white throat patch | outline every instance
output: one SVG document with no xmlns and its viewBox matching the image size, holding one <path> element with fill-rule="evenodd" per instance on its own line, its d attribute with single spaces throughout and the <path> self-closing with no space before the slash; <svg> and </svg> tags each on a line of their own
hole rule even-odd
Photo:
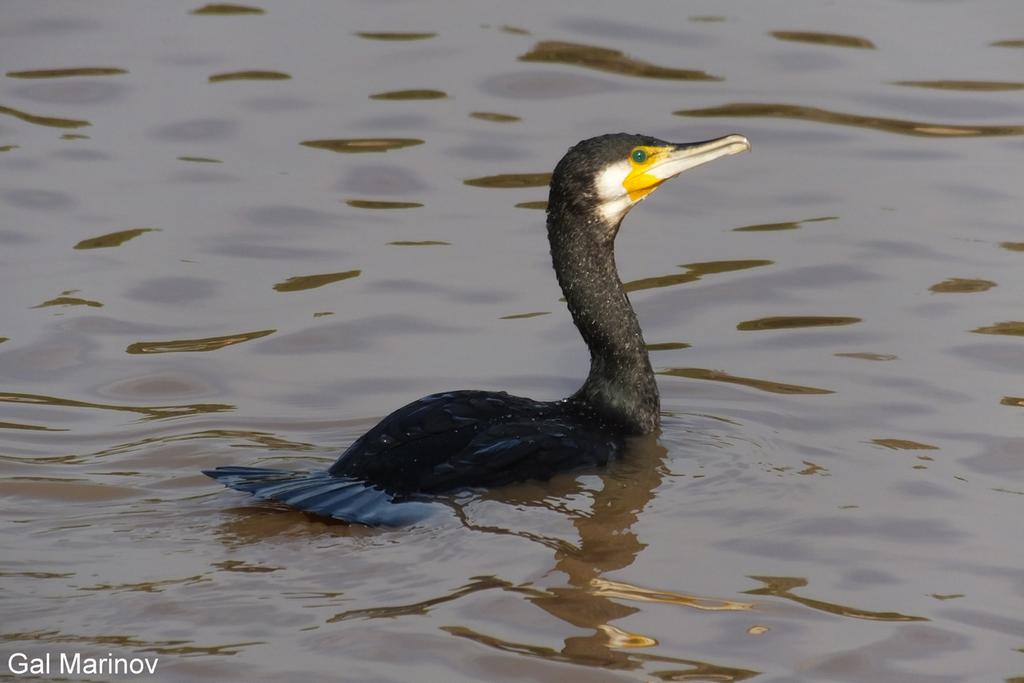
<svg viewBox="0 0 1024 683">
<path fill-rule="evenodd" d="M 631 207 L 634 203 L 630 198 L 623 183 L 631 170 L 631 166 L 628 160 L 624 160 L 611 165 L 599 174 L 595 181 L 595 189 L 599 202 L 598 208 L 603 217 L 610 222 L 617 222 Z"/>
</svg>

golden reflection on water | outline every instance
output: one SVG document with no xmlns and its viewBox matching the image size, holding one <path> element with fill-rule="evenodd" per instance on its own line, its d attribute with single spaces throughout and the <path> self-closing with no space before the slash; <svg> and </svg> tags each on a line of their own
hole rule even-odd
<svg viewBox="0 0 1024 683">
<path fill-rule="evenodd" d="M 830 476 L 827 468 L 807 460 L 803 460 L 802 463 L 807 467 L 797 472 L 798 475 L 809 476 L 820 474 L 823 476 Z"/>
<path fill-rule="evenodd" d="M 502 113 L 492 112 L 472 112 L 468 116 L 478 119 L 491 122 L 504 123 L 515 122 L 522 121 L 521 117 Z"/>
<path fill-rule="evenodd" d="M 796 221 L 792 221 L 773 223 L 755 224 L 734 228 L 733 232 L 762 232 L 788 230 L 797 229 L 805 223 L 819 222 L 837 220 L 838 216 L 823 216 Z"/>
<path fill-rule="evenodd" d="M 128 70 L 114 67 L 79 67 L 75 68 L 14 71 L 6 72 L 6 77 L 28 79 L 36 79 L 80 77 L 105 76 L 127 74 Z"/>
<path fill-rule="evenodd" d="M 773 596 L 793 601 L 810 608 L 820 611 L 841 616 L 874 621 L 902 622 L 913 621 L 928 621 L 928 618 L 887 611 L 871 611 L 839 604 L 799 596 L 792 593 L 793 589 L 803 587 L 809 583 L 806 579 L 798 577 L 750 576 L 753 580 L 766 584 L 761 588 L 744 591 L 745 594 L 764 596 Z"/>
<path fill-rule="evenodd" d="M 777 330 L 812 327 L 833 326 L 841 326 L 859 323 L 863 319 L 856 317 L 828 316 L 778 316 L 746 321 L 737 324 L 737 330 L 744 331 Z"/>
<path fill-rule="evenodd" d="M 405 90 L 390 91 L 373 94 L 369 96 L 370 99 L 379 100 L 394 100 L 398 101 L 411 100 L 431 100 L 448 98 L 448 94 L 442 91 L 429 89 L 409 89 Z"/>
<path fill-rule="evenodd" d="M 251 564 L 241 560 L 231 559 L 213 563 L 210 565 L 222 571 L 244 573 L 271 573 L 282 570 L 284 568 L 272 566 Z"/>
<path fill-rule="evenodd" d="M 229 15 L 261 15 L 266 12 L 262 9 L 251 6 L 226 3 L 215 3 L 205 5 L 201 7 L 190 11 L 189 13 L 195 15 L 218 15 L 222 16 Z"/>
<path fill-rule="evenodd" d="M 427 32 L 356 32 L 355 35 L 368 40 L 389 41 L 411 41 L 431 39 L 437 36 L 437 33 Z"/>
<path fill-rule="evenodd" d="M 672 376 L 729 383 L 747 386 L 770 393 L 796 395 L 824 395 L 836 393 L 831 390 L 799 385 L 781 383 L 767 380 L 732 375 L 718 370 L 699 368 L 670 368 L 657 372 L 661 375 Z"/>
<path fill-rule="evenodd" d="M 520 173 L 518 174 L 503 174 L 467 179 L 463 181 L 465 185 L 477 187 L 503 189 L 510 188 L 543 187 L 550 185 L 551 173 Z"/>
<path fill-rule="evenodd" d="M 137 342 L 129 345 L 125 351 L 130 354 L 149 354 L 187 352 L 204 352 L 217 350 L 229 346 L 264 337 L 277 332 L 276 328 L 258 331 L 230 335 L 193 339 Z"/>
<path fill-rule="evenodd" d="M 942 594 L 937 593 L 933 593 L 929 596 L 938 600 L 943 601 L 965 597 L 965 594 L 960 593 Z"/>
<path fill-rule="evenodd" d="M 1024 397 L 1018 397 L 1006 396 L 1001 399 L 1000 404 L 1002 405 L 1018 407 L 1024 407 Z"/>
<path fill-rule="evenodd" d="M 277 71 L 263 70 L 244 70 L 210 75 L 207 82 L 215 83 L 220 82 L 241 80 L 250 81 L 265 81 L 288 80 L 292 78 L 289 74 Z"/>
<path fill-rule="evenodd" d="M 424 144 L 424 140 L 409 138 L 357 138 L 353 139 L 331 139 L 309 140 L 301 142 L 301 145 L 317 149 L 323 149 L 339 153 L 377 153 Z"/>
<path fill-rule="evenodd" d="M 837 47 L 867 49 L 875 49 L 875 45 L 870 40 L 856 36 L 819 32 L 797 31 L 774 31 L 769 34 L 779 40 Z"/>
<path fill-rule="evenodd" d="M 349 199 L 344 201 L 347 205 L 355 208 L 375 210 L 404 209 L 418 208 L 424 205 L 418 202 L 391 201 L 375 200 Z"/>
<path fill-rule="evenodd" d="M 593 578 L 590 583 L 595 595 L 644 602 L 653 602 L 677 605 L 704 611 L 747 611 L 754 608 L 754 603 L 707 598 L 668 591 L 649 589 L 622 582 L 613 581 L 601 578 Z"/>
<path fill-rule="evenodd" d="M 211 578 L 200 575 L 194 575 L 187 578 L 158 580 L 133 583 L 114 584 L 104 583 L 80 587 L 76 590 L 90 592 L 97 591 L 161 593 L 168 587 L 180 585 L 193 585 L 212 581 Z"/>
<path fill-rule="evenodd" d="M 85 299 L 80 297 L 69 296 L 79 291 L 77 290 L 67 290 L 57 297 L 37 305 L 31 308 L 36 309 L 57 306 L 84 306 L 97 308 L 104 307 L 102 303 L 98 301 Z"/>
<path fill-rule="evenodd" d="M 126 242 L 145 233 L 157 231 L 159 229 L 151 228 L 138 228 L 120 231 L 82 240 L 74 246 L 74 249 L 80 250 L 117 247 Z"/>
<path fill-rule="evenodd" d="M 707 275 L 731 272 L 771 265 L 774 261 L 763 259 L 741 259 L 683 264 L 678 267 L 686 269 L 686 272 L 674 274 L 644 278 L 626 282 L 623 286 L 626 292 L 632 292 L 678 285 L 698 281 Z"/>
<path fill-rule="evenodd" d="M 839 353 L 834 353 L 833 356 L 857 359 L 875 361 L 889 361 L 898 359 L 898 356 L 892 354 L 888 354 L 869 352 L 841 352 Z"/>
<path fill-rule="evenodd" d="M 1024 242 L 1003 242 L 999 244 L 1003 248 L 1010 251 L 1017 251 L 1024 252 Z"/>
<path fill-rule="evenodd" d="M 973 137 L 1012 136 L 1024 134 L 1024 125 L 1002 125 L 998 126 L 931 123 L 900 119 L 866 116 L 833 111 L 814 107 L 777 103 L 752 103 L 738 102 L 714 107 L 675 111 L 674 115 L 692 117 L 764 117 L 787 118 L 816 122 L 867 128 L 898 134 L 925 137 Z"/>
<path fill-rule="evenodd" d="M 45 579 L 70 578 L 75 576 L 75 572 L 67 572 L 63 573 L 59 572 L 20 571 L 19 572 L 7 571 L 0 571 L 0 577 L 21 577 L 37 579 Z"/>
<path fill-rule="evenodd" d="M 937 446 L 932 445 L 905 439 L 887 438 L 872 439 L 872 443 L 879 445 L 892 450 L 939 450 Z"/>
<path fill-rule="evenodd" d="M 1020 90 L 1024 88 L 1024 83 L 1018 82 L 996 81 L 960 80 L 936 80 L 932 81 L 896 81 L 892 84 L 902 86 L 943 90 L 987 92 Z"/>
<path fill-rule="evenodd" d="M 989 326 L 980 327 L 971 331 L 975 333 L 997 335 L 1024 336 L 1024 322 L 1020 321 L 1002 321 Z"/>
<path fill-rule="evenodd" d="M 293 276 L 282 282 L 275 284 L 272 289 L 281 292 L 292 292 L 318 288 L 332 283 L 357 277 L 361 274 L 361 270 L 352 270 L 341 272 L 320 274 L 301 276 Z"/>
<path fill-rule="evenodd" d="M 680 342 L 664 342 L 662 343 L 645 344 L 645 348 L 649 351 L 656 351 L 677 350 L 691 348 L 691 344 Z"/>
<path fill-rule="evenodd" d="M 32 431 L 41 431 L 52 432 L 69 431 L 68 429 L 60 428 L 54 428 L 41 425 L 37 425 L 11 422 L 0 422 L 0 429 L 8 429 Z"/>
<path fill-rule="evenodd" d="M 519 319 L 527 319 L 551 314 L 549 311 L 539 311 L 537 312 L 533 312 L 514 314 L 502 316 L 498 319 L 506 320 Z"/>
<path fill-rule="evenodd" d="M 518 57 L 520 61 L 575 65 L 610 73 L 629 76 L 662 79 L 694 81 L 719 81 L 724 80 L 700 70 L 681 69 L 659 66 L 628 57 L 621 51 L 594 46 L 560 41 L 543 41 L 536 44 L 531 51 Z"/>
<path fill-rule="evenodd" d="M 699 279 L 707 275 L 731 272 L 772 265 L 775 261 L 764 259 L 739 259 L 735 260 L 725 260 L 693 263 L 680 265 L 681 268 L 685 268 Z"/>
<path fill-rule="evenodd" d="M 973 279 L 949 278 L 929 287 L 929 291 L 936 293 L 973 293 L 986 291 L 998 285 L 990 280 Z"/>
<path fill-rule="evenodd" d="M 113 646 L 143 652 L 172 655 L 236 655 L 245 647 L 266 644 L 262 641 L 243 642 L 217 645 L 196 645 L 190 640 L 172 640 L 146 641 L 126 635 L 86 635 L 68 634 L 53 630 L 36 630 L 38 631 L 0 633 L 0 642 L 11 642 L 23 640 L 44 643 L 76 643 L 103 646 Z"/>
<path fill-rule="evenodd" d="M 535 210 L 546 210 L 548 205 L 547 200 L 538 200 L 536 201 L 528 201 L 515 204 L 515 208 L 519 208 Z"/>
<path fill-rule="evenodd" d="M 657 288 L 668 287 L 695 281 L 700 279 L 692 273 L 686 272 L 638 279 L 623 283 L 623 288 L 627 293 Z"/>
<path fill-rule="evenodd" d="M 659 644 L 656 639 L 636 633 L 629 632 L 609 624 L 602 624 L 597 627 L 608 638 L 608 646 L 612 648 L 645 648 L 657 646 Z"/>
<path fill-rule="evenodd" d="M 59 397 L 35 394 L 0 392 L 0 403 L 7 403 L 97 409 L 102 410 L 134 413 L 142 415 L 144 419 L 160 419 L 202 414 L 222 412 L 234 410 L 235 406 L 228 404 L 190 404 L 163 406 L 135 406 L 89 402 Z"/>
<path fill-rule="evenodd" d="M 12 108 L 0 105 L 0 114 L 12 116 L 28 123 L 45 127 L 66 128 L 77 128 L 91 126 L 90 121 L 42 116 L 33 114 Z"/>
</svg>

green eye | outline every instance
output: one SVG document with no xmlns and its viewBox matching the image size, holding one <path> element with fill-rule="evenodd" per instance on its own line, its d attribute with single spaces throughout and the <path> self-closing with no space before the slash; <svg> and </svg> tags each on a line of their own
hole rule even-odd
<svg viewBox="0 0 1024 683">
<path fill-rule="evenodd" d="M 642 164 L 646 162 L 647 158 L 647 153 L 642 149 L 635 149 L 631 154 L 631 158 L 634 162 L 638 164 Z"/>
</svg>

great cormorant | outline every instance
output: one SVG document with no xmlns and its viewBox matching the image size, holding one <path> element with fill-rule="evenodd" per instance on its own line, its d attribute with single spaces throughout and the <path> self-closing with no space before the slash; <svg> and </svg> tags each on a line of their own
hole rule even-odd
<svg viewBox="0 0 1024 683">
<path fill-rule="evenodd" d="M 591 352 L 591 368 L 584 385 L 570 397 L 557 401 L 540 401 L 499 392 L 464 390 L 429 395 L 398 409 L 354 442 L 327 471 L 308 473 L 266 468 L 220 467 L 204 473 L 228 486 L 314 514 L 370 525 L 401 525 L 421 518 L 430 512 L 429 495 L 470 487 L 489 487 L 526 479 L 543 479 L 573 467 L 602 465 L 622 451 L 626 436 L 653 433 L 659 426 L 659 393 L 638 322 L 618 275 L 613 254 L 613 242 L 626 213 L 662 183 L 691 168 L 751 148 L 745 136 L 733 135 L 696 143 L 672 144 L 650 136 L 620 133 L 590 138 L 572 147 L 558 163 L 551 178 L 547 217 L 547 229 L 555 272 L 574 322 Z"/>
</svg>

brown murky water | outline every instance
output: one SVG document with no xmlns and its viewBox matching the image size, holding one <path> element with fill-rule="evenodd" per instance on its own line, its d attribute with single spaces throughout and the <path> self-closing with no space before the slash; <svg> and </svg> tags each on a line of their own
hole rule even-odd
<svg viewBox="0 0 1024 683">
<path fill-rule="evenodd" d="M 1024 676 L 1024 306 L 1024 92 L 1024 13 L 1018 1 L 833 3 L 752 1 L 733 3 L 262 2 L 250 8 L 169 2 L 5 3 L 0 12 L 0 283 L 4 291 L 0 350 L 1 678 L 11 653 L 160 658 L 155 680 L 278 681 L 682 680 L 703 681 L 999 681 Z M 219 464 L 320 467 L 384 413 L 420 395 L 448 388 L 489 388 L 554 399 L 577 388 L 588 359 L 564 308 L 549 264 L 542 211 L 548 171 L 572 142 L 619 129 L 690 141 L 738 131 L 752 138 L 754 153 L 707 166 L 665 188 L 626 219 L 617 255 L 661 376 L 665 432 L 607 470 L 450 498 L 430 522 L 396 531 L 328 524 L 226 491 L 198 471 Z"/>
</svg>

